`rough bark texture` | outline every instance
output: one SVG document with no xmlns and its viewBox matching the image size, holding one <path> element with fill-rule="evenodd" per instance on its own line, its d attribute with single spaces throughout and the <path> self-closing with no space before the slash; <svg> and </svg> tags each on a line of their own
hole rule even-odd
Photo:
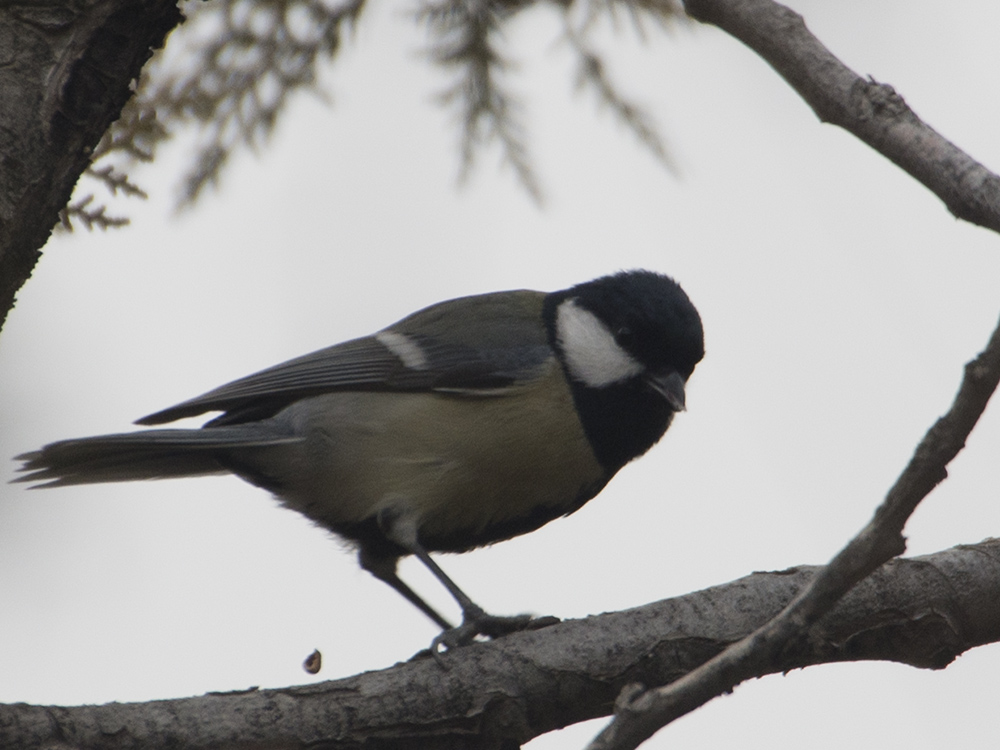
<svg viewBox="0 0 1000 750">
<path fill-rule="evenodd" d="M 14 302 L 14 295 L 30 274 L 62 208 L 67 204 L 76 182 L 88 164 L 90 153 L 131 95 L 130 86 L 153 51 L 182 19 L 175 0 L 29 0 L 0 4 L 0 222 L 0 328 Z"/>
<path fill-rule="evenodd" d="M 462 649 L 446 656 L 448 670 L 427 658 L 351 678 L 304 687 L 219 694 L 150 703 L 75 707 L 0 706 L 0 747 L 80 749 L 173 748 L 377 748 L 509 748 L 552 729 L 609 713 L 621 688 L 629 683 L 660 684 L 676 679 L 773 617 L 807 584 L 818 568 L 802 567 L 780 572 L 755 574 L 732 583 L 620 613 L 605 614 Z M 925 668 L 942 668 L 964 650 L 1000 639 L 1000 539 L 922 557 L 893 560 L 860 584 L 801 641 L 765 670 L 768 674 L 820 663 L 859 660 L 891 660 Z"/>
</svg>

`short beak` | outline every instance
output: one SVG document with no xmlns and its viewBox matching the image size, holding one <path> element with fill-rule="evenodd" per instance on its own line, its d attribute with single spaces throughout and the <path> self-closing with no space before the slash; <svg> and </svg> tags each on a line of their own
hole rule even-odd
<svg viewBox="0 0 1000 750">
<path fill-rule="evenodd" d="M 663 375 L 647 375 L 645 382 L 655 391 L 664 397 L 674 411 L 685 411 L 685 381 L 678 373 L 673 371 Z"/>
</svg>

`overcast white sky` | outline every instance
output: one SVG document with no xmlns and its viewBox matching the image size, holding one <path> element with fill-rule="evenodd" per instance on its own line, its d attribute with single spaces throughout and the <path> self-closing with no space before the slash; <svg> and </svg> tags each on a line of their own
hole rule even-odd
<svg viewBox="0 0 1000 750">
<path fill-rule="evenodd" d="M 450 115 L 430 103 L 447 81 L 419 55 L 424 43 L 399 4 L 375 2 L 324 83 L 334 106 L 301 96 L 260 158 L 242 155 L 196 211 L 174 219 L 169 212 L 183 154 L 176 148 L 138 178 L 154 193 L 150 202 L 126 206 L 134 221 L 128 230 L 53 239 L 8 321 L 0 348 L 0 458 L 61 438 L 125 430 L 133 419 L 284 359 L 381 328 L 425 304 L 465 294 L 509 288 L 556 289 L 622 268 L 649 267 L 677 277 L 704 316 L 708 354 L 690 381 L 688 406 L 661 444 L 578 513 L 525 537 L 442 563 L 487 610 L 579 616 L 633 606 L 765 570 L 826 561 L 868 518 L 926 429 L 951 401 L 964 363 L 982 348 L 1000 312 L 1000 243 L 995 235 L 955 221 L 928 191 L 855 139 L 817 119 L 765 63 L 714 28 L 602 40 L 613 77 L 654 112 L 683 172 L 679 179 L 664 172 L 590 96 L 573 94 L 571 60 L 551 11 L 530 12 L 508 36 L 519 66 L 509 85 L 523 97 L 535 161 L 548 201 L 540 211 L 489 152 L 464 189 L 456 189 L 458 134 Z M 396 594 L 358 569 L 351 553 L 261 492 L 231 477 L 32 492 L 0 483 L 0 700 L 64 704 L 151 699 L 308 681 L 299 663 L 315 647 L 324 653 L 323 680 L 387 666 L 428 645 L 435 628 Z M 994 734 L 999 647 L 974 650 L 938 674 L 895 665 L 840 664 L 755 681 L 660 733 L 648 747 L 714 747 L 724 743 L 763 748 L 934 748 L 957 736 L 969 747 Z M 1000 6 L 993 2 L 803 2 L 792 3 L 822 40 L 854 70 L 894 85 L 921 117 L 986 165 L 1000 169 Z M 943 484 L 907 526 L 912 555 L 1000 534 L 1000 411 L 992 405 Z M 598 721 L 537 740 L 534 749 L 579 747 L 604 724 Z M 453 606 L 414 564 L 402 570 L 444 610 Z M 14 464 L 0 461 L 0 481 L 12 476 Z"/>
</svg>

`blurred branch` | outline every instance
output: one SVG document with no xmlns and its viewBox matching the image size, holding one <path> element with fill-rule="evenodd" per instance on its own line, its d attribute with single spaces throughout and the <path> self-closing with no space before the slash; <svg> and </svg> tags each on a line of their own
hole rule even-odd
<svg viewBox="0 0 1000 750">
<path fill-rule="evenodd" d="M 567 35 L 578 57 L 578 65 L 577 84 L 578 88 L 588 87 L 595 91 L 599 102 L 611 110 L 622 124 L 629 129 L 657 160 L 670 171 L 676 174 L 678 170 L 676 165 L 671 158 L 651 117 L 641 106 L 625 98 L 608 77 L 604 60 L 586 45 L 588 44 L 568 27 Z"/>
<path fill-rule="evenodd" d="M 94 194 L 87 194 L 82 198 L 71 202 L 59 212 L 59 223 L 56 227 L 56 231 L 73 232 L 75 227 L 73 221 L 79 221 L 89 230 L 96 228 L 105 230 L 129 225 L 130 221 L 127 217 L 113 216 L 107 214 L 107 207 L 102 204 L 93 205 Z M 131 181 L 126 174 L 117 172 L 113 166 L 108 165 L 101 168 L 88 167 L 83 175 L 103 185 L 112 196 L 120 193 L 126 196 L 145 199 L 148 197 L 145 191 Z"/>
<path fill-rule="evenodd" d="M 0 746 L 31 750 L 69 743 L 77 750 L 188 748 L 355 748 L 368 744 L 384 748 L 495 748 L 515 746 L 545 732 L 610 712 L 616 694 L 629 683 L 659 684 L 679 678 L 764 623 L 796 599 L 816 576 L 817 568 L 803 567 L 775 573 L 758 573 L 732 583 L 622 612 L 591 617 L 449 651 L 445 671 L 430 657 L 328 683 L 281 689 L 238 691 L 177 700 L 64 708 L 17 704 L 0 706 Z M 1000 539 L 916 558 L 892 560 L 859 585 L 813 627 L 809 638 L 797 640 L 760 669 L 761 676 L 821 663 L 863 660 L 890 660 L 924 668 L 941 668 L 967 649 L 1000 639 Z"/>
<path fill-rule="evenodd" d="M 189 0 L 183 6 L 189 22 L 176 33 L 169 48 L 157 56 L 141 79 L 136 96 L 129 102 L 107 136 L 95 159 L 117 153 L 136 161 L 151 161 L 157 147 L 185 126 L 193 125 L 200 131 L 191 168 L 184 179 L 180 205 L 191 205 L 208 185 L 215 183 L 233 151 L 240 147 L 255 149 L 267 142 L 291 96 L 301 90 L 314 90 L 320 61 L 333 57 L 340 48 L 344 32 L 355 26 L 364 6 L 364 0 L 349 0 L 335 6 L 320 0 L 214 0 L 211 4 Z"/>
<path fill-rule="evenodd" d="M 132 97 L 123 109 L 119 117 L 104 135 L 95 149 L 93 156 L 94 163 L 112 154 L 121 154 L 134 161 L 149 162 L 153 160 L 156 145 L 168 137 L 167 129 L 158 120 L 155 108 L 141 102 L 138 97 Z M 143 89 L 148 86 L 148 73 L 144 72 L 140 77 L 137 89 Z"/>
<path fill-rule="evenodd" d="M 124 107 L 120 116 L 104 134 L 94 150 L 90 165 L 83 173 L 75 191 L 78 195 L 90 182 L 99 185 L 112 197 L 119 195 L 147 199 L 148 195 L 138 184 L 134 183 L 124 169 L 137 162 L 152 162 L 157 144 L 168 137 L 166 129 L 157 121 L 155 110 L 141 104 L 133 97 Z M 89 231 L 96 227 L 104 230 L 125 226 L 131 223 L 127 217 L 107 216 L 107 207 L 101 203 L 93 206 L 94 194 L 89 192 L 83 197 L 70 203 L 60 211 L 56 231 L 74 232 L 74 221 L 80 221 Z M 140 80 L 148 77 L 144 72 Z"/>
<path fill-rule="evenodd" d="M 458 80 L 439 97 L 445 105 L 457 105 L 461 110 L 462 137 L 461 158 L 463 180 L 472 168 L 477 149 L 496 138 L 501 143 L 505 157 L 514 169 L 523 186 L 537 202 L 541 202 L 541 191 L 531 165 L 519 115 L 520 105 L 501 83 L 502 75 L 511 65 L 498 49 L 496 41 L 503 22 L 522 6 L 515 3 L 506 4 L 488 0 L 443 0 L 423 6 L 418 17 L 430 28 L 433 39 L 431 55 L 435 63 L 458 71 Z"/>
<path fill-rule="evenodd" d="M 89 230 L 96 228 L 105 230 L 111 228 L 124 226 L 129 224 L 129 219 L 125 217 L 109 216 L 105 205 L 92 206 L 94 195 L 88 194 L 82 198 L 67 205 L 60 213 L 60 227 L 63 231 L 72 232 L 74 228 L 74 220 L 79 220 Z"/>
<path fill-rule="evenodd" d="M 345 31 L 357 25 L 365 0 L 348 0 L 336 4 L 322 0 L 215 0 L 211 3 L 188 1 L 183 5 L 189 19 L 143 77 L 136 94 L 110 132 L 106 148 L 94 160 L 116 153 L 148 162 L 158 145 L 190 125 L 200 130 L 199 142 L 181 191 L 181 206 L 193 204 L 209 184 L 216 184 L 229 158 L 241 148 L 256 149 L 266 142 L 294 92 L 315 89 L 320 64 L 336 55 Z M 441 104 L 455 109 L 460 126 L 460 181 L 467 178 L 481 149 L 498 142 L 503 156 L 533 199 L 541 203 L 542 191 L 532 164 L 521 104 L 508 85 L 515 67 L 503 50 L 503 31 L 520 11 L 541 5 L 541 0 L 422 0 L 415 17 L 430 31 L 429 57 L 454 75 L 454 83 L 437 98 Z M 605 61 L 588 47 L 586 37 L 596 20 L 607 17 L 615 27 L 624 12 L 641 35 L 648 19 L 665 28 L 687 20 L 677 0 L 549 0 L 569 19 L 577 10 L 585 16 L 570 40 L 581 61 L 578 84 L 589 86 L 660 162 L 672 166 L 651 118 L 636 104 L 623 97 L 607 75 Z"/>
</svg>

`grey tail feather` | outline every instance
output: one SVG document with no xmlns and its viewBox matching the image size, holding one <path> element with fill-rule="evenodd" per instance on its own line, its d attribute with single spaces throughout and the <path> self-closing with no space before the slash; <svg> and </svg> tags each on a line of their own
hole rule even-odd
<svg viewBox="0 0 1000 750">
<path fill-rule="evenodd" d="M 302 438 L 294 435 L 277 433 L 272 426 L 250 424 L 206 429 L 160 429 L 65 440 L 49 444 L 39 450 L 21 454 L 15 458 L 24 463 L 18 470 L 26 473 L 12 482 L 38 482 L 32 488 L 217 474 L 226 472 L 226 468 L 219 460 L 220 454 L 233 449 L 264 447 L 300 442 Z"/>
</svg>

